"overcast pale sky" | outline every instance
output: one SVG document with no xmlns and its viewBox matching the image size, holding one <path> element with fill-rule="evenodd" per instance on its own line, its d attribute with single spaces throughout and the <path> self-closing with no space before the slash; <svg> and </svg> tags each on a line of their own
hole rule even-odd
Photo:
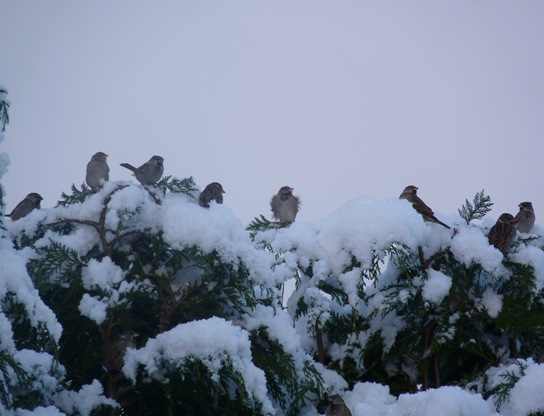
<svg viewBox="0 0 544 416">
<path fill-rule="evenodd" d="M 395 199 L 408 183 L 420 186 L 419 194 L 444 220 L 483 187 L 495 203 L 491 216 L 496 218 L 503 212 L 517 213 L 519 201 L 533 201 L 538 221 L 544 211 L 542 188 L 544 124 L 544 1 L 513 1 L 481 0 L 411 1 L 278 0 L 184 1 L 16 1 L 0 0 L 0 83 L 8 89 L 11 103 L 10 120 L 0 151 L 9 153 L 12 163 L 3 179 L 8 213 L 28 192 L 40 192 L 44 207 L 55 205 L 61 193 L 84 181 L 86 163 L 97 150 L 109 154 L 110 179 L 131 179 L 131 173 L 118 165 L 124 161 L 138 166 L 155 154 L 165 157 L 165 174 L 181 177 L 192 176 L 202 188 L 211 181 L 220 181 L 226 191 L 225 202 L 245 224 L 261 213 L 270 218 L 269 198 L 283 185 L 293 186 L 303 202 L 298 221 L 317 221 L 352 199 L 364 195 Z"/>
</svg>

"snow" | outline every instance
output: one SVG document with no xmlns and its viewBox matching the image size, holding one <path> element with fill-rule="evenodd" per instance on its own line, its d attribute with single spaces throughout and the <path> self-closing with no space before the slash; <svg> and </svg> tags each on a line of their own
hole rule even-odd
<svg viewBox="0 0 544 416">
<path fill-rule="evenodd" d="M 122 282 L 125 274 L 121 268 L 113 263 L 113 261 L 108 257 L 103 258 L 100 262 L 92 258 L 82 272 L 82 281 L 85 289 L 90 290 L 98 287 L 104 290 L 111 290 L 115 286 Z"/>
<path fill-rule="evenodd" d="M 452 279 L 439 271 L 433 269 L 428 270 L 428 278 L 424 284 L 423 289 L 423 298 L 433 303 L 440 303 L 448 294 L 452 284 Z"/>
<path fill-rule="evenodd" d="M 105 219 L 106 239 L 111 242 L 117 232 L 149 230 L 162 233 L 166 243 L 179 250 L 195 246 L 205 253 L 216 251 L 224 261 L 236 264 L 243 261 L 257 285 L 254 292 L 278 290 L 276 286 L 309 268 L 308 276 L 300 276 L 300 287 L 288 296 L 287 309 L 259 304 L 235 323 L 217 317 L 180 324 L 150 339 L 140 348 L 129 348 L 125 355 L 124 374 L 134 382 L 143 369 L 144 378 L 167 382 L 165 366 L 181 368 L 192 360 L 200 359 L 216 382 L 222 368 L 228 364 L 243 377 L 250 398 L 263 405 L 264 411 L 273 415 L 276 411 L 269 397 L 264 372 L 253 364 L 249 332 L 263 327 L 294 359 L 298 370 L 317 352 L 312 330 L 317 319 L 324 325 L 333 314 L 347 315 L 354 309 L 361 315 L 381 308 L 386 300 L 381 290 L 398 276 L 399 266 L 387 256 L 391 247 L 407 247 L 416 253 L 420 246 L 426 258 L 448 247 L 457 260 L 468 266 L 477 263 L 492 277 L 508 278 L 509 274 L 503 263 L 504 256 L 488 243 L 484 226 L 459 225 L 455 233 L 439 225 L 426 223 L 408 202 L 396 199 L 382 200 L 367 196 L 350 201 L 322 220 L 314 223 L 296 222 L 287 227 L 257 233 L 255 243 L 229 206 L 214 204 L 205 210 L 188 196 L 167 194 L 159 206 L 144 188 L 129 182 L 107 182 L 102 189 L 81 204 L 39 210 L 16 222 L 7 221 L 5 234 L 9 238 L 0 238 L 0 299 L 12 292 L 24 307 L 33 326 L 44 324 L 58 344 L 62 329 L 53 313 L 41 300 L 26 270 L 26 262 L 37 254 L 31 248 L 16 251 L 10 241 L 23 233 L 32 234 L 39 224 L 68 219 L 99 221 L 105 198 L 111 196 Z M 357 383 L 349 392 L 347 382 L 334 371 L 316 363 L 326 391 L 341 393 L 354 416 L 435 416 L 497 416 L 492 398 L 487 401 L 479 394 L 449 386 L 394 397 L 387 386 L 374 383 Z M 53 357 L 45 352 L 17 350 L 10 318 L 0 312 L 0 347 L 9 353 L 39 382 L 34 388 L 43 392 L 56 406 L 40 407 L 32 411 L 19 410 L 5 414 L 28 415 L 90 414 L 98 405 L 115 403 L 105 398 L 101 384 L 96 380 L 77 391 L 57 391 L 65 369 L 55 368 Z M 98 260 L 91 258 L 82 269 L 81 277 L 84 290 L 78 311 L 99 325 L 105 322 L 111 309 L 121 304 L 136 286 L 125 281 L 126 273 L 107 256 Z M 502 416 L 524 415 L 544 409 L 544 401 L 539 388 L 544 382 L 544 366 L 527 360 L 527 367 L 500 411 Z M 370 331 L 354 335 L 348 344 L 334 344 L 324 336 L 324 341 L 332 360 L 342 361 L 350 347 L 356 353 L 367 341 L 369 332 L 379 330 L 386 351 L 394 344 L 396 335 L 406 325 L 400 317 L 389 313 L 372 318 Z M 35 247 L 45 247 L 55 240 L 83 256 L 96 246 L 103 249 L 96 227 L 77 223 L 74 233 L 59 235 L 49 229 Z M 438 304 L 449 295 L 453 278 L 431 267 L 413 280 L 426 302 Z M 518 242 L 509 255 L 511 260 L 533 266 L 535 271 L 537 291 L 544 287 L 544 254 L 539 237 L 526 243 Z M 502 296 L 488 286 L 476 304 L 492 317 L 498 317 L 503 305 Z M 347 297 L 345 304 L 337 303 L 317 286 L 323 282 L 346 291 Z M 176 285 L 188 284 L 200 278 L 201 269 L 188 267 L 175 281 Z M 362 278 L 363 273 L 371 266 L 375 255 L 383 261 L 376 280 Z M 502 382 L 499 373 L 509 368 L 503 366 L 488 373 L 492 384 Z M 298 300 L 308 305 L 308 313 L 293 319 Z M 407 301 L 413 293 L 407 290 L 399 294 L 399 301 Z M 365 285 L 366 295 L 376 295 L 364 302 L 360 294 L 361 285 Z M 317 415 L 315 408 L 307 408 L 302 414 Z M 261 249 L 261 243 L 269 244 L 273 252 Z M 460 317 L 452 314 L 451 323 Z"/>
<path fill-rule="evenodd" d="M 86 316 L 98 324 L 102 324 L 106 320 L 107 316 L 108 303 L 102 301 L 98 298 L 85 293 L 83 295 L 78 308 L 82 315 Z"/>
<path fill-rule="evenodd" d="M 240 259 L 244 259 L 244 263 L 248 267 L 251 277 L 258 282 L 267 283 L 272 276 L 273 257 L 261 250 L 257 250 L 251 241 L 241 222 L 227 206 L 216 204 L 212 204 L 209 209 L 203 209 L 196 201 L 188 202 L 186 197 L 177 195 L 167 195 L 162 204 L 157 220 L 164 233 L 164 238 L 167 243 L 171 244 L 173 248 L 181 250 L 188 247 L 197 246 L 206 254 L 216 250 L 223 260 L 237 264 Z"/>
<path fill-rule="evenodd" d="M 66 414 L 61 412 L 56 408 L 52 406 L 44 407 L 40 406 L 32 410 L 19 409 L 15 412 L 10 414 L 17 416 L 65 416 Z M 8 413 L 1 413 L 7 415 Z"/>
<path fill-rule="evenodd" d="M 503 256 L 501 252 L 489 244 L 486 236 L 484 235 L 479 227 L 469 226 L 470 227 L 459 228 L 456 236 L 451 240 L 451 251 L 457 259 L 467 266 L 469 266 L 476 262 L 480 264 L 484 270 L 492 274 L 499 275 L 508 275 L 508 272 L 502 264 Z"/>
<path fill-rule="evenodd" d="M 446 416 L 491 416 L 497 414 L 483 399 L 481 395 L 467 392 L 458 387 L 452 387 L 446 386 L 439 389 L 433 389 L 415 394 L 406 394 L 399 396 L 397 403 L 398 407 L 396 410 L 394 405 L 385 415 L 403 415 L 433 416 L 437 415 Z"/>
<path fill-rule="evenodd" d="M 544 386 L 544 365 L 541 364 L 537 365 L 532 364 L 526 369 L 525 373 L 512 389 L 507 402 L 500 408 L 502 416 L 508 416 L 527 415 L 531 413 L 544 412 L 544 394 L 542 394 L 542 386 Z"/>
<path fill-rule="evenodd" d="M 544 287 L 544 251 L 539 247 L 530 245 L 528 246 L 521 246 L 511 257 L 513 261 L 518 262 L 524 264 L 531 265 L 534 269 L 534 274 L 536 277 L 535 286 L 536 284 L 536 290 L 541 291 Z"/>
<path fill-rule="evenodd" d="M 47 353 L 40 353 L 32 350 L 24 349 L 14 354 L 13 358 L 20 364 L 21 368 L 25 370 L 27 374 L 32 375 L 32 389 L 36 391 L 40 391 L 48 400 L 52 397 L 60 387 L 58 380 L 64 376 L 64 369 L 56 363 L 54 357 Z"/>
<path fill-rule="evenodd" d="M 26 268 L 26 259 L 18 254 L 13 248 L 9 240 L 0 238 L 0 299 L 4 299 L 8 292 L 15 294 L 17 299 L 26 309 L 31 322 L 34 327 L 44 323 L 54 340 L 59 341 L 62 329 L 53 312 L 43 303 L 28 274 Z"/>
<path fill-rule="evenodd" d="M 207 368 L 212 375 L 213 380 L 218 381 L 218 373 L 229 361 L 235 371 L 240 373 L 244 381 L 248 394 L 255 399 L 263 404 L 264 412 L 274 414 L 274 408 L 267 395 L 265 375 L 263 371 L 253 365 L 251 358 L 251 346 L 248 332 L 221 318 L 215 317 L 205 320 L 192 321 L 184 324 L 180 324 L 168 331 L 160 334 L 155 338 L 149 340 L 142 349 L 127 349 L 123 371 L 127 377 L 134 381 L 136 377 L 138 366 L 142 364 L 149 377 L 164 381 L 164 375 L 161 370 L 163 362 L 168 362 L 176 366 L 182 367 L 185 363 L 194 359 L 199 359 Z"/>
<path fill-rule="evenodd" d="M 137 286 L 134 284 L 123 281 L 125 274 L 121 268 L 113 263 L 109 257 L 105 257 L 100 262 L 92 258 L 82 272 L 82 282 L 85 289 L 90 290 L 98 290 L 101 294 L 96 296 L 92 296 L 87 293 L 83 294 L 79 307 L 80 312 L 94 321 L 99 324 L 103 323 L 107 317 L 107 310 L 123 302 L 123 295 L 129 292 Z"/>
<path fill-rule="evenodd" d="M 59 393 L 55 400 L 55 404 L 66 412 L 66 414 L 78 414 L 82 416 L 90 416 L 93 410 L 102 405 L 107 405 L 115 407 L 118 406 L 116 402 L 103 396 L 103 390 L 102 386 L 98 380 L 94 380 L 91 384 L 82 386 L 82 388 L 77 392 L 64 390 Z"/>
<path fill-rule="evenodd" d="M 481 300 L 482 306 L 486 309 L 488 313 L 492 318 L 496 318 L 499 314 L 502 309 L 503 304 L 502 300 L 502 296 L 494 292 L 493 288 L 487 288 L 484 292 Z"/>
</svg>

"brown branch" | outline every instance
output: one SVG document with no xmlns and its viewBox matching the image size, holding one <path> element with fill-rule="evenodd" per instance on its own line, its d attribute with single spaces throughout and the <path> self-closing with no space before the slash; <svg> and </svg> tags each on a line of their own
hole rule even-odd
<svg viewBox="0 0 544 416">
<path fill-rule="evenodd" d="M 439 362 L 437 354 L 433 354 L 432 359 L 432 364 L 434 376 L 435 386 L 433 387 L 437 388 L 441 387 L 441 381 L 440 374 L 439 370 L 440 370 L 439 366 Z"/>
<path fill-rule="evenodd" d="M 416 364 L 420 370 L 422 377 L 422 389 L 426 391 L 429 387 L 429 381 L 428 372 L 425 365 L 423 358 L 419 357 L 415 354 L 401 347 L 400 352 L 413 360 Z"/>
<path fill-rule="evenodd" d="M 426 273 L 426 268 L 423 267 L 423 266 L 425 263 L 425 259 L 423 251 L 423 249 L 419 244 L 418 247 L 418 251 L 420 263 L 422 267 L 422 272 L 425 273 Z"/>
<path fill-rule="evenodd" d="M 130 185 L 119 185 L 106 196 L 103 201 L 104 205 L 100 213 L 98 221 L 74 219 L 63 219 L 48 224 L 48 226 L 52 226 L 67 223 L 74 223 L 86 225 L 93 227 L 98 233 L 104 255 L 111 257 L 113 251 L 113 247 L 122 239 L 129 235 L 148 232 L 151 229 L 147 228 L 143 230 L 131 230 L 118 235 L 110 241 L 107 240 L 106 235 L 107 230 L 105 226 L 107 212 L 108 210 L 108 205 L 113 195 L 117 192 L 129 186 Z"/>
<path fill-rule="evenodd" d="M 426 271 L 434 260 L 448 253 L 449 252 L 449 248 L 447 248 L 436 253 L 431 256 L 427 259 L 425 259 L 422 246 L 418 246 L 418 250 L 419 258 L 421 266 L 422 273 L 426 273 Z"/>
<path fill-rule="evenodd" d="M 428 269 L 429 268 L 431 263 L 436 259 L 448 253 L 449 251 L 449 249 L 445 249 L 443 250 L 438 252 L 434 254 L 425 261 L 422 265 L 422 266 L 424 269 Z"/>
<path fill-rule="evenodd" d="M 171 317 L 176 311 L 184 305 L 194 305 L 199 302 L 186 301 L 190 295 L 199 290 L 196 286 L 191 289 L 184 291 L 181 297 L 178 300 L 169 283 L 162 288 L 167 296 L 162 296 L 159 289 L 159 295 L 163 302 L 159 318 L 159 328 L 158 333 L 161 333 L 169 329 Z"/>
<path fill-rule="evenodd" d="M 112 247 L 116 245 L 119 241 L 128 236 L 134 234 L 142 234 L 150 231 L 152 229 L 148 228 L 146 228 L 142 230 L 130 230 L 118 235 L 109 242 L 109 245 Z"/>
<path fill-rule="evenodd" d="M 151 190 L 144 186 L 144 187 L 150 196 L 157 205 L 161 205 L 162 202 L 157 195 L 154 194 Z"/>
<path fill-rule="evenodd" d="M 52 226 L 67 223 L 76 223 L 88 225 L 97 228 L 99 227 L 99 223 L 92 221 L 88 220 L 70 219 L 63 219 L 50 223 L 48 223 L 47 226 Z"/>
<path fill-rule="evenodd" d="M 323 340 L 323 336 L 322 332 L 320 328 L 320 323 L 319 318 L 318 318 L 315 323 L 315 328 L 316 340 L 318 355 L 318 360 L 321 364 L 325 365 L 325 353 Z"/>
</svg>

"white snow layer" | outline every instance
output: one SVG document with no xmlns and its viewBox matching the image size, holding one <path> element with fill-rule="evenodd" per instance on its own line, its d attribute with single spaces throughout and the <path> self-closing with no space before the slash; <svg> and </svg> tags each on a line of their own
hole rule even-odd
<svg viewBox="0 0 544 416">
<path fill-rule="evenodd" d="M 196 244 L 204 253 L 216 250 L 225 261 L 243 261 L 256 281 L 269 289 L 291 277 L 297 268 L 312 266 L 313 278 L 303 282 L 289 302 L 290 309 L 301 295 L 326 320 L 334 304 L 315 287 L 319 280 L 335 275 L 348 295 L 348 306 L 360 306 L 357 292 L 361 269 L 369 266 L 374 253 L 383 253 L 393 244 L 404 244 L 414 251 L 420 245 L 427 256 L 449 246 L 456 258 L 467 265 L 477 262 L 490 274 L 507 277 L 502 254 L 488 243 L 484 228 L 477 226 L 457 226 L 457 234 L 438 225 L 426 223 L 408 202 L 395 199 L 384 201 L 371 197 L 362 197 L 349 202 L 321 221 L 314 223 L 297 222 L 286 228 L 257 233 L 257 242 L 267 242 L 280 257 L 256 247 L 239 220 L 226 205 L 213 204 L 209 209 L 203 209 L 193 200 L 182 195 L 167 195 L 159 207 L 142 187 L 132 184 L 112 194 L 106 217 L 106 225 L 111 231 L 124 224 L 132 230 L 162 231 L 166 241 L 175 248 L 182 249 Z M 180 366 L 195 357 L 203 361 L 212 375 L 216 373 L 231 358 L 234 369 L 242 375 L 251 397 L 263 404 L 265 411 L 273 413 L 274 409 L 267 396 L 265 374 L 252 364 L 248 331 L 218 317 L 179 325 L 149 341 L 143 348 L 127 350 L 123 372 L 134 381 L 139 364 L 150 378 L 162 379 L 161 362 Z M 491 406 L 479 396 L 453 386 L 394 398 L 386 386 L 370 383 L 359 383 L 344 397 L 354 416 L 431 415 L 490 416 L 495 414 Z M 41 301 L 26 271 L 25 262 L 33 255 L 28 249 L 16 253 L 7 238 L 0 241 L 0 298 L 13 291 L 28 311 L 33 324 L 44 323 L 58 342 L 61 329 L 53 314 Z M 92 260 L 82 273 L 85 289 L 105 291 L 109 295 L 103 298 L 86 294 L 80 304 L 81 312 L 98 323 L 106 319 L 108 309 L 130 288 L 123 285 L 124 272 L 107 257 L 100 261 Z M 13 239 L 22 232 L 32 233 L 40 222 L 48 223 L 67 218 L 98 221 L 106 195 L 125 182 L 109 182 L 83 204 L 35 211 L 19 221 L 6 221 L 7 235 Z M 245 316 L 243 325 L 249 330 L 265 324 L 271 337 L 278 340 L 288 352 L 302 360 L 315 346 L 315 341 L 307 334 L 306 322 L 299 321 L 295 332 L 285 313 L 274 314 L 271 308 L 260 307 L 250 316 Z M 532 362 L 500 411 L 506 416 L 525 414 L 530 411 L 542 410 L 541 393 L 535 389 L 544 383 L 543 367 Z M 56 397 L 56 405 L 70 413 L 88 414 L 105 398 L 97 381 L 77 392 L 64 392 Z M 37 245 L 49 245 L 51 238 L 83 254 L 100 242 L 97 231 L 88 225 L 78 224 L 75 233 L 62 237 L 49 231 Z M 533 265 L 537 278 L 537 288 L 544 288 L 544 254 L 540 240 L 513 246 L 511 260 Z M 423 282 L 423 295 L 429 302 L 439 302 L 447 295 L 451 285 L 451 278 L 440 272 L 429 270 L 428 279 Z M 489 289 L 481 299 L 482 306 L 492 316 L 497 316 L 502 307 L 502 298 Z M 0 344 L 11 353 L 15 350 L 9 321 L 0 315 Z M 387 315 L 380 323 L 386 344 L 392 341 L 402 322 Z M 319 366 L 324 377 L 326 386 L 338 391 L 347 387 L 340 377 Z M 53 407 L 36 409 L 34 414 L 53 416 L 63 414 Z M 49 368 L 49 356 L 34 357 L 44 369 Z M 330 346 L 336 359 L 343 356 L 340 346 Z M 351 263 L 353 255 L 361 262 L 361 267 L 346 269 Z M 394 275 L 385 269 L 379 279 L 384 283 Z M 128 216 L 127 209 L 136 209 L 138 214 Z M 19 416 L 31 413 L 16 411 Z M 113 232 L 108 232 L 108 239 L 113 238 Z M 372 302 L 381 302 L 377 295 Z"/>
<path fill-rule="evenodd" d="M 26 259 L 13 249 L 11 242 L 6 239 L 0 238 L 0 300 L 4 298 L 8 292 L 13 293 L 18 301 L 25 307 L 32 325 L 36 327 L 40 324 L 44 324 L 55 341 L 58 342 L 60 338 L 62 329 L 54 314 L 42 301 L 27 272 L 26 265 Z M 2 347 L 12 345 L 9 341 L 4 340 L 5 333 L 3 331 L 0 337 Z M 7 329 L 6 323 L 0 321 L 0 325 Z"/>
<path fill-rule="evenodd" d="M 452 284 L 452 278 L 440 272 L 433 269 L 428 269 L 428 278 L 425 282 L 423 288 L 423 298 L 433 303 L 440 303 L 448 294 Z"/>
<path fill-rule="evenodd" d="M 178 325 L 170 330 L 160 334 L 155 338 L 149 340 L 142 349 L 127 349 L 123 371 L 128 378 L 136 380 L 138 366 L 142 365 L 150 378 L 163 381 L 164 376 L 161 372 L 165 363 L 180 367 L 194 359 L 200 360 L 212 375 L 212 379 L 218 379 L 218 372 L 229 362 L 235 371 L 240 373 L 244 381 L 248 394 L 263 405 L 263 410 L 267 413 L 275 413 L 274 408 L 267 395 L 266 381 L 264 372 L 252 364 L 251 347 L 248 332 L 221 318 L 214 317 L 209 319 L 194 321 Z"/>
</svg>

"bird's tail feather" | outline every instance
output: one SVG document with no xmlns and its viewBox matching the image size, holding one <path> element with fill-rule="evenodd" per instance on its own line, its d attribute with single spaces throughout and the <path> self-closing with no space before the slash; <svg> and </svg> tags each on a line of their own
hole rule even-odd
<svg viewBox="0 0 544 416">
<path fill-rule="evenodd" d="M 119 165 L 121 166 L 132 171 L 132 172 L 136 172 L 137 169 L 133 166 L 128 163 L 123 163 Z"/>
</svg>

